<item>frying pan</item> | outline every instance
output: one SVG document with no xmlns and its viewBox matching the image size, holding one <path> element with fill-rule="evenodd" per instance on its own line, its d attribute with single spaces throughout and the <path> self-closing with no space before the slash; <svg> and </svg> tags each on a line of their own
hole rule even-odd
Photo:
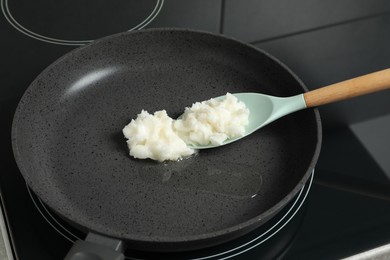
<svg viewBox="0 0 390 260">
<path fill-rule="evenodd" d="M 237 142 L 223 147 L 199 151 L 196 155 L 178 162 L 159 163 L 148 160 L 138 160 L 130 157 L 121 129 L 143 109 L 152 112 L 165 108 L 171 117 L 179 116 L 185 108 L 193 103 L 231 92 L 257 92 L 280 96 L 290 96 L 307 90 L 303 84 L 293 72 L 271 55 L 254 47 L 230 38 L 205 32 L 177 29 L 151 29 L 112 35 L 70 52 L 45 69 L 32 83 L 23 95 L 15 113 L 12 131 L 13 150 L 19 168 L 27 183 L 38 196 L 62 218 L 81 229 L 96 235 L 122 241 L 128 247 L 141 250 L 164 251 L 194 250 L 222 243 L 238 237 L 262 225 L 286 205 L 302 187 L 311 173 L 319 155 L 321 140 L 321 125 L 318 111 L 314 109 L 305 110 L 284 118 Z"/>
</svg>

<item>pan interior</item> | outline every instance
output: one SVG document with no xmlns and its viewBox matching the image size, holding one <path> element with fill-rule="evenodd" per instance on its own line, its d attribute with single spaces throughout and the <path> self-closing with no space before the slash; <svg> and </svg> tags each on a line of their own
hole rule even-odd
<svg viewBox="0 0 390 260">
<path fill-rule="evenodd" d="M 267 54 L 231 40 L 211 35 L 185 31 L 166 31 L 162 30 L 123 34 L 101 40 L 70 53 L 45 70 L 33 83 L 24 95 L 16 113 L 13 131 L 14 150 L 22 173 L 33 190 L 52 208 L 66 218 L 90 229 L 113 236 L 136 240 L 168 241 L 189 240 L 193 237 L 206 237 L 211 234 L 245 227 L 244 223 L 259 219 L 284 198 L 289 195 L 311 170 L 311 164 L 317 141 L 317 126 L 315 114 L 312 110 L 302 111 L 275 122 L 238 142 L 219 148 L 200 151 L 197 155 L 178 162 L 160 163 L 148 160 L 137 160 L 130 157 L 121 129 L 143 109 L 152 112 L 165 108 L 171 117 L 179 116 L 185 108 L 193 103 L 231 92 L 259 92 L 272 95 L 287 96 L 301 93 L 304 89 L 294 76 Z"/>
</svg>

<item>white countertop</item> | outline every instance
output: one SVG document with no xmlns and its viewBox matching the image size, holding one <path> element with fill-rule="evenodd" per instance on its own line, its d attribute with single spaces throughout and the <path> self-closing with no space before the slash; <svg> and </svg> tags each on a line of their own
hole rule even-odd
<svg viewBox="0 0 390 260">
<path fill-rule="evenodd" d="M 6 228 L 4 216 L 1 206 L 0 209 L 0 227 L 1 231 L 0 242 L 0 260 L 13 260 L 14 258 L 12 254 L 11 246 L 10 245 L 9 236 Z"/>
</svg>

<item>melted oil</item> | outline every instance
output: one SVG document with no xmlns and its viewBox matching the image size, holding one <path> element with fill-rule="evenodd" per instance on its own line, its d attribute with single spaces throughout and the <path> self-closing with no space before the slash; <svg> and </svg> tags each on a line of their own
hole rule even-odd
<svg viewBox="0 0 390 260">
<path fill-rule="evenodd" d="M 233 197 L 239 199 L 243 198 L 247 199 L 256 197 L 261 190 L 263 182 L 262 174 L 259 171 L 258 167 L 253 167 L 246 165 L 225 161 L 212 164 L 198 164 L 189 158 L 176 162 L 172 162 L 151 164 L 142 168 L 139 174 L 140 178 L 146 182 L 172 188 L 183 191 L 193 192 L 210 193 L 218 195 Z"/>
</svg>

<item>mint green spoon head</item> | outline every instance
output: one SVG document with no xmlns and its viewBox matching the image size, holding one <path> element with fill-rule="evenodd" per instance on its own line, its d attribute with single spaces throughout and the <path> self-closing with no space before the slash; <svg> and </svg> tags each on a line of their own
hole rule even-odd
<svg viewBox="0 0 390 260">
<path fill-rule="evenodd" d="M 272 122 L 284 116 L 307 107 L 304 99 L 303 94 L 289 97 L 278 97 L 257 93 L 235 93 L 234 95 L 238 100 L 243 102 L 249 110 L 249 122 L 245 129 L 245 134 L 237 138 L 226 139 L 221 145 L 208 144 L 206 145 L 188 145 L 192 148 L 197 149 L 204 149 L 213 148 L 228 144 L 237 141 L 267 125 Z M 225 96 L 214 98 L 217 100 L 223 100 Z"/>
</svg>

